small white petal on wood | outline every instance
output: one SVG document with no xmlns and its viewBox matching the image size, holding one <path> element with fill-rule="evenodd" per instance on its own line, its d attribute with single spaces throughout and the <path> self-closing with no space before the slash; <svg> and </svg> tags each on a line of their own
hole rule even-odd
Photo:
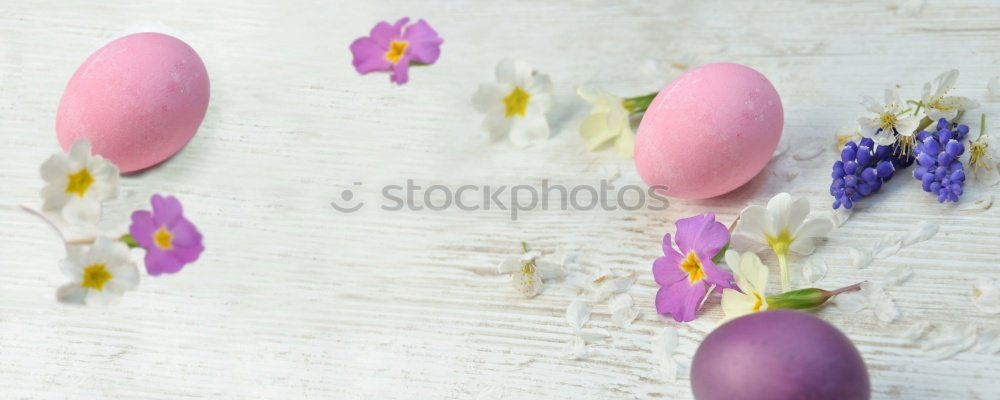
<svg viewBox="0 0 1000 400">
<path fill-rule="evenodd" d="M 963 326 L 956 324 L 949 324 L 940 329 L 936 329 L 932 335 L 922 342 L 921 348 L 928 357 L 935 360 L 944 360 L 952 357 L 974 346 L 978 340 L 978 326 L 974 323 L 970 323 Z"/>
<path fill-rule="evenodd" d="M 869 251 L 860 249 L 852 248 L 848 248 L 848 252 L 851 260 L 851 265 L 855 268 L 860 269 L 867 268 L 871 263 L 873 259 L 872 255 Z"/>
<path fill-rule="evenodd" d="M 826 276 L 828 269 L 828 265 L 825 260 L 817 259 L 811 259 L 806 262 L 802 269 L 802 274 L 805 281 L 808 286 L 814 286 Z"/>
<path fill-rule="evenodd" d="M 568 323 L 574 330 L 574 332 L 579 333 L 585 324 L 589 321 L 591 314 L 590 304 L 582 299 L 574 299 L 568 306 L 566 312 L 566 319 Z"/>
<path fill-rule="evenodd" d="M 979 311 L 989 314 L 1000 314 L 1000 283 L 994 278 L 980 277 L 973 283 L 971 292 L 972 294 L 972 302 Z"/>
<path fill-rule="evenodd" d="M 913 230 L 905 235 L 902 240 L 902 245 L 907 247 L 923 241 L 929 240 L 939 232 L 939 225 L 925 221 L 920 221 Z"/>
<path fill-rule="evenodd" d="M 628 293 L 624 293 L 612 297 L 608 302 L 608 306 L 611 316 L 612 321 L 620 327 L 622 328 L 626 328 L 631 325 L 634 320 L 638 317 L 638 313 L 633 307 L 633 299 Z"/>
<path fill-rule="evenodd" d="M 899 285 L 905 282 L 912 277 L 914 273 L 912 268 L 908 266 L 899 266 L 892 269 L 885 274 L 884 281 L 886 285 L 893 286 Z"/>
</svg>

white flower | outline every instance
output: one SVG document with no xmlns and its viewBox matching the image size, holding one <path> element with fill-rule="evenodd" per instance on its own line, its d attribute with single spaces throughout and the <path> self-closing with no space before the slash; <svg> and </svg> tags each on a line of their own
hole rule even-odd
<svg viewBox="0 0 1000 400">
<path fill-rule="evenodd" d="M 876 144 L 886 146 L 895 143 L 897 139 L 896 134 L 900 135 L 898 139 L 912 144 L 914 137 L 914 132 L 919 125 L 919 118 L 906 113 L 902 102 L 894 89 L 885 89 L 885 105 L 880 104 L 875 100 L 869 97 L 865 97 L 862 103 L 868 111 L 875 113 L 875 117 L 863 117 L 858 119 L 861 137 L 872 138 Z"/>
<path fill-rule="evenodd" d="M 552 84 L 548 75 L 535 72 L 526 62 L 504 59 L 496 65 L 496 83 L 481 84 L 471 100 L 477 110 L 486 114 L 482 126 L 490 135 L 491 140 L 496 141 L 507 135 L 515 146 L 522 147 L 547 139 L 549 135 L 549 128 L 545 113 L 550 110 L 552 103 Z"/>
<path fill-rule="evenodd" d="M 519 256 L 505 259 L 498 265 L 498 272 L 502 274 L 507 273 L 511 273 L 511 285 L 521 294 L 527 298 L 532 298 L 539 294 L 544 285 L 544 279 L 554 279 L 562 277 L 566 274 L 564 270 L 560 265 L 539 260 L 540 253 L 536 251 L 528 251 L 526 246 L 522 241 L 522 246 L 524 253 Z"/>
<path fill-rule="evenodd" d="M 732 250 L 727 250 L 724 256 L 726 263 L 733 271 L 739 291 L 730 288 L 723 289 L 722 300 L 722 307 L 725 314 L 725 320 L 732 319 L 743 315 L 767 310 L 766 289 L 768 278 L 768 270 L 756 254 L 749 252 L 741 254 Z"/>
<path fill-rule="evenodd" d="M 950 122 L 962 111 L 978 108 L 979 106 L 978 102 L 967 97 L 953 96 L 947 96 L 947 94 L 954 86 L 959 76 L 959 70 L 952 69 L 944 72 L 933 81 L 933 84 L 929 82 L 925 84 L 923 89 L 922 104 L 925 115 L 933 122 L 937 122 L 940 118 L 944 118 Z M 932 89 L 935 84 L 937 86 L 936 91 Z"/>
<path fill-rule="evenodd" d="M 43 200 L 43 211 L 60 213 L 65 220 L 72 224 L 96 224 L 101 216 L 101 202 L 116 198 L 119 181 L 119 173 L 116 166 L 102 157 L 91 154 L 91 147 L 89 143 L 81 140 L 73 144 L 68 155 L 55 153 L 40 166 L 41 177 L 47 184 L 40 193 Z"/>
<path fill-rule="evenodd" d="M 580 128 L 580 134 L 585 139 L 588 150 L 593 151 L 612 141 L 614 147 L 623 157 L 632 158 L 635 141 L 635 135 L 631 127 L 630 112 L 624 105 L 624 99 L 610 94 L 599 89 L 580 86 L 577 90 L 577 94 L 592 106 L 591 112 L 582 122 Z"/>
<path fill-rule="evenodd" d="M 758 205 L 751 205 L 742 210 L 732 241 L 733 248 L 740 251 L 758 251 L 769 248 L 774 252 L 778 259 L 781 272 L 782 292 L 790 291 L 790 281 L 787 265 L 787 256 L 789 251 L 799 254 L 811 254 L 815 248 L 814 238 L 824 238 L 833 228 L 833 224 L 827 215 L 817 215 L 810 218 L 810 208 L 809 201 L 802 197 L 793 198 L 789 193 L 779 193 L 769 200 L 766 208 Z"/>
<path fill-rule="evenodd" d="M 968 164 L 972 170 L 974 178 L 990 186 L 996 184 L 1000 170 L 997 166 L 1000 161 L 1000 138 L 985 133 L 985 114 L 983 114 L 981 120 L 981 124 L 979 136 L 974 141 L 970 140 L 969 149 L 970 158 L 969 156 Z"/>
<path fill-rule="evenodd" d="M 136 266 L 129 258 L 129 248 L 122 242 L 104 237 L 99 237 L 85 253 L 82 246 L 66 246 L 67 256 L 61 263 L 61 269 L 71 278 L 71 282 L 59 288 L 57 292 L 57 299 L 62 303 L 81 305 L 105 305 L 117 301 L 125 291 L 133 290 L 139 283 L 139 274 Z"/>
</svg>

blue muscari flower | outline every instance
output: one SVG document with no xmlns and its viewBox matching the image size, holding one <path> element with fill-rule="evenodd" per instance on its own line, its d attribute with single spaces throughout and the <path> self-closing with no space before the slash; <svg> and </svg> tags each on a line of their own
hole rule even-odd
<svg viewBox="0 0 1000 400">
<path fill-rule="evenodd" d="M 841 160 L 836 161 L 832 168 L 832 183 L 830 187 L 830 194 L 834 197 L 833 208 L 836 209 L 842 206 L 846 208 L 852 208 L 854 203 L 869 195 L 878 191 L 884 182 L 890 179 L 898 165 L 892 161 L 893 153 L 891 146 L 876 146 L 871 138 L 865 138 L 856 143 L 852 141 L 845 144 L 841 153 Z"/>
<path fill-rule="evenodd" d="M 965 179 L 964 166 L 957 158 L 965 151 L 963 142 L 969 131 L 968 126 L 951 124 L 942 117 L 937 123 L 936 132 L 921 131 L 917 136 L 918 144 L 915 149 L 916 160 L 918 164 L 913 173 L 914 178 L 921 181 L 923 190 L 937 195 L 938 201 L 942 203 L 946 201 L 957 202 L 962 193 Z"/>
</svg>

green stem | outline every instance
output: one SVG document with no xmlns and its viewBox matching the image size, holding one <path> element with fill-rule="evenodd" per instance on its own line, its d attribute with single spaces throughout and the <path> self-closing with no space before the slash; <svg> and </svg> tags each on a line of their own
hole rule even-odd
<svg viewBox="0 0 1000 400">
<path fill-rule="evenodd" d="M 629 98 L 624 99 L 622 104 L 625 109 L 632 113 L 645 112 L 651 103 L 658 93 L 659 92 L 655 92 L 650 94 L 646 95 Z"/>
<path fill-rule="evenodd" d="M 786 292 L 776 295 L 767 297 L 768 310 L 781 309 L 805 309 L 814 308 L 822 305 L 835 296 L 846 292 L 857 291 L 861 289 L 861 283 L 852 285 L 831 291 L 815 288 L 810 288 L 802 289 Z"/>
<path fill-rule="evenodd" d="M 983 136 L 985 132 L 986 128 L 986 120 L 985 113 L 984 113 L 982 114 L 981 115 L 980 128 L 980 132 L 978 137 L 977 140 Z"/>
<path fill-rule="evenodd" d="M 528 248 L 526 242 L 522 240 L 521 242 L 521 246 L 523 251 L 523 253 L 528 253 Z"/>
<path fill-rule="evenodd" d="M 776 255 L 778 259 L 780 270 L 782 292 L 788 292 L 790 289 L 790 279 L 789 272 L 787 264 L 787 251 L 782 252 L 777 252 Z"/>
<path fill-rule="evenodd" d="M 119 240 L 126 244 L 129 248 L 135 248 L 140 247 L 136 240 L 134 238 L 130 233 L 127 233 L 118 238 L 120 239 Z"/>
</svg>

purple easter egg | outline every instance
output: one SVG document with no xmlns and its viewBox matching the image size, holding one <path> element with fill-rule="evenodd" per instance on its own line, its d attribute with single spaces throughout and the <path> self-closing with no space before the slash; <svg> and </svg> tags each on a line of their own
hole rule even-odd
<svg viewBox="0 0 1000 400">
<path fill-rule="evenodd" d="M 870 382 L 863 359 L 850 340 L 831 324 L 808 313 L 798 311 L 778 310 L 750 314 L 730 321 L 717 328 L 706 337 L 694 355 L 691 368 L 691 381 L 694 397 L 699 400 L 789 400 L 798 399 L 821 400 L 868 400 L 870 396 Z"/>
</svg>

